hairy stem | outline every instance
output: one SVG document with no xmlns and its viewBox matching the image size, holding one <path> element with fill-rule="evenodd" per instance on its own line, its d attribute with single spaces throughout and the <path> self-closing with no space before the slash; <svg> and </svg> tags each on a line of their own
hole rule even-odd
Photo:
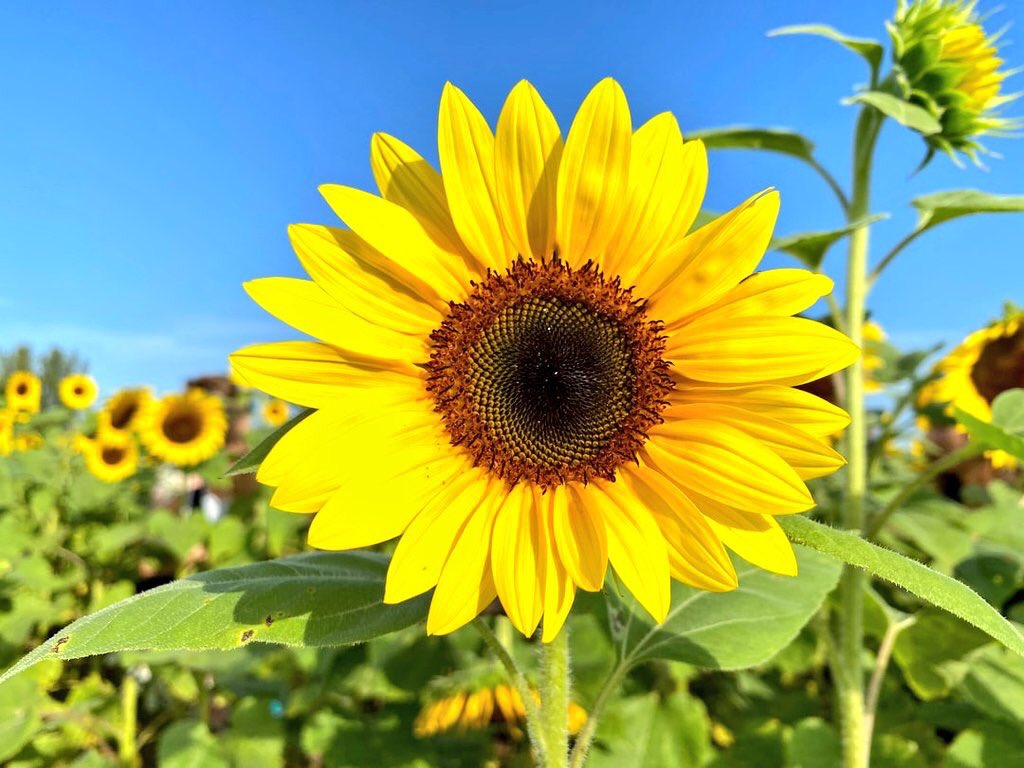
<svg viewBox="0 0 1024 768">
<path fill-rule="evenodd" d="M 577 737 L 570 759 L 570 768 L 582 768 L 585 762 L 596 732 L 597 725 L 605 707 L 617 691 L 629 670 L 629 665 L 624 662 L 619 662 L 606 680 L 589 711 L 587 719 Z"/>
<path fill-rule="evenodd" d="M 540 687 L 542 725 L 547 759 L 544 764 L 545 768 L 568 768 L 568 716 L 570 681 L 570 659 L 567 627 L 563 627 L 556 637 L 550 642 L 541 646 L 541 674 Z"/>
<path fill-rule="evenodd" d="M 870 755 L 870 746 L 881 688 L 896 640 L 901 631 L 909 627 L 916 621 L 916 617 L 909 617 L 901 621 L 890 624 L 883 637 L 876 658 L 875 667 L 870 680 L 865 701 L 865 729 L 866 748 Z"/>
</svg>

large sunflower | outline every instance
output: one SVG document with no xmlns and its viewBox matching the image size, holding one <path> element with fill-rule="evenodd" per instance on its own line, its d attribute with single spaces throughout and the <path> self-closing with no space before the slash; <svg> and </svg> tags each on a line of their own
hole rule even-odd
<svg viewBox="0 0 1024 768">
<path fill-rule="evenodd" d="M 97 385 L 90 375 L 78 373 L 80 374 L 71 374 L 63 378 L 59 385 L 59 395 L 62 403 L 68 408 L 74 410 L 80 410 L 90 407 L 97 397 Z"/>
<path fill-rule="evenodd" d="M 145 388 L 129 388 L 118 391 L 108 400 L 99 414 L 99 423 L 101 431 L 115 431 L 130 432 L 137 428 L 146 407 L 152 399 L 150 391 Z"/>
<path fill-rule="evenodd" d="M 143 411 L 138 428 L 139 436 L 149 453 L 162 460 L 180 466 L 189 466 L 197 464 L 213 456 L 224 444 L 227 425 L 224 409 L 220 398 L 194 388 L 183 394 L 172 394 L 150 402 Z"/>
<path fill-rule="evenodd" d="M 135 474 L 138 464 L 138 451 L 134 438 L 122 432 L 99 433 L 95 438 L 82 437 L 76 441 L 76 447 L 83 456 L 88 470 L 96 477 L 104 482 L 113 483 L 122 481 Z"/>
<path fill-rule="evenodd" d="M 40 379 L 34 374 L 28 371 L 15 371 L 8 377 L 5 388 L 6 407 L 15 411 L 27 413 L 37 413 L 40 409 L 42 387 Z"/>
<path fill-rule="evenodd" d="M 544 616 L 543 639 L 556 636 L 578 589 L 600 590 L 609 562 L 637 599 L 659 621 L 669 609 L 671 578 L 708 590 L 731 590 L 738 582 L 726 546 L 760 567 L 788 575 L 797 572 L 792 548 L 772 515 L 802 512 L 814 506 L 803 480 L 835 471 L 844 461 L 823 439 L 848 421 L 837 407 L 791 387 L 846 367 L 859 352 L 847 338 L 820 323 L 791 317 L 831 290 L 831 280 L 802 270 L 775 270 L 752 275 L 769 241 L 780 202 L 775 192 L 760 193 L 688 236 L 706 188 L 706 155 L 701 142 L 684 143 L 674 117 L 661 113 L 633 132 L 627 100 L 618 84 L 607 78 L 587 95 L 563 143 L 557 123 L 531 84 L 520 82 L 508 96 L 494 134 L 468 97 L 449 83 L 442 94 L 439 123 L 440 175 L 409 147 L 389 135 L 375 134 L 370 158 L 382 197 L 344 186 L 325 185 L 320 191 L 351 231 L 303 224 L 289 228 L 293 246 L 313 281 L 273 277 L 246 284 L 250 295 L 270 313 L 323 342 L 296 341 L 248 347 L 231 356 L 246 382 L 275 396 L 317 410 L 278 441 L 259 470 L 260 481 L 277 487 L 271 503 L 287 511 L 315 513 L 309 543 L 328 550 L 362 547 L 402 536 L 388 571 L 385 601 L 398 602 L 434 589 L 426 630 L 444 634 L 466 624 L 497 596 L 518 630 L 531 635 Z"/>
</svg>

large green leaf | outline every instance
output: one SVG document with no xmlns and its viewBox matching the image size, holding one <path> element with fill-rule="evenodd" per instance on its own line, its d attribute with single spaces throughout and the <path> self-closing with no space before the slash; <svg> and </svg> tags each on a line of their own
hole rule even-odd
<svg viewBox="0 0 1024 768">
<path fill-rule="evenodd" d="M 949 612 L 973 625 L 1015 652 L 1024 656 L 1024 636 L 983 599 L 966 585 L 903 556 L 875 545 L 850 532 L 833 529 L 800 516 L 787 516 L 777 518 L 792 540 L 829 555 L 848 564 L 863 568 L 871 574 L 894 583 L 924 601 Z"/>
<path fill-rule="evenodd" d="M 1024 733 L 1020 729 L 999 722 L 979 721 L 959 733 L 946 754 L 945 768 L 1018 768 L 1024 764 Z"/>
<path fill-rule="evenodd" d="M 967 673 L 968 665 L 964 658 L 969 653 L 984 644 L 991 642 L 988 637 L 976 629 L 944 612 L 928 608 L 916 614 L 914 624 L 901 631 L 893 647 L 893 658 L 901 670 L 908 685 L 920 699 L 928 701 L 947 696 L 951 690 Z"/>
<path fill-rule="evenodd" d="M 728 126 L 720 128 L 695 131 L 687 134 L 688 140 L 701 139 L 708 149 L 758 149 L 783 153 L 805 160 L 813 160 L 814 143 L 800 134 L 786 129 L 774 128 L 769 129 L 746 126 Z"/>
<path fill-rule="evenodd" d="M 866 60 L 870 68 L 872 82 L 876 81 L 884 50 L 883 46 L 877 41 L 871 39 L 851 37 L 843 34 L 829 25 L 821 24 L 793 25 L 775 29 L 768 32 L 768 37 L 803 34 L 820 36 L 838 43 L 860 55 Z"/>
<path fill-rule="evenodd" d="M 811 550 L 797 547 L 800 576 L 790 577 L 775 575 L 745 563 L 738 565 L 739 588 L 729 593 L 713 593 L 673 583 L 671 609 L 664 624 L 655 625 L 647 614 L 630 599 L 610 595 L 608 603 L 609 618 L 614 634 L 619 638 L 622 658 L 629 665 L 656 658 L 677 660 L 707 668 L 731 670 L 754 666 L 768 660 L 791 642 L 836 584 L 840 570 L 836 562 Z"/>
<path fill-rule="evenodd" d="M 771 244 L 772 249 L 784 252 L 793 256 L 811 269 L 818 270 L 828 250 L 838 241 L 855 230 L 886 218 L 888 214 L 877 214 L 863 218 L 835 230 L 798 233 L 773 240 Z"/>
<path fill-rule="evenodd" d="M 70 659 L 129 650 L 185 650 L 230 649 L 257 642 L 302 646 L 338 646 L 363 642 L 408 626 L 425 618 L 428 599 L 425 595 L 394 606 L 382 603 L 387 559 L 379 554 L 362 552 L 334 553 L 316 552 L 275 560 L 206 572 L 144 592 L 72 623 L 27 655 L 0 677 L 1 682 L 46 658 Z"/>
<path fill-rule="evenodd" d="M 938 120 L 924 109 L 908 102 L 903 99 L 881 91 L 862 91 L 848 98 L 846 103 L 863 103 L 871 106 L 905 126 L 917 131 L 925 135 L 939 133 L 942 127 Z"/>
<path fill-rule="evenodd" d="M 255 473 L 270 451 L 286 433 L 312 413 L 314 409 L 307 408 L 301 411 L 284 424 L 279 427 L 250 451 L 236 461 L 227 471 L 224 476 L 226 477 L 235 475 Z"/>
<path fill-rule="evenodd" d="M 971 439 L 991 449 L 1002 450 L 1020 459 L 1024 459 L 1024 389 L 1014 389 L 1003 392 L 992 403 L 992 423 L 986 422 L 958 408 L 954 409 L 956 419 L 966 428 Z"/>
<path fill-rule="evenodd" d="M 923 230 L 962 216 L 978 213 L 1024 212 L 1024 195 L 998 195 L 970 189 L 939 192 L 915 198 L 910 202 L 919 212 L 918 230 Z"/>
<path fill-rule="evenodd" d="M 703 765 L 713 752 L 710 737 L 710 722 L 704 705 L 697 699 L 684 692 L 676 692 L 663 699 L 657 692 L 621 699 L 611 706 L 600 722 L 597 737 L 602 749 L 592 751 L 586 765 L 596 768 L 617 768 L 621 766 L 643 766 L 647 768 L 671 768 Z"/>
</svg>

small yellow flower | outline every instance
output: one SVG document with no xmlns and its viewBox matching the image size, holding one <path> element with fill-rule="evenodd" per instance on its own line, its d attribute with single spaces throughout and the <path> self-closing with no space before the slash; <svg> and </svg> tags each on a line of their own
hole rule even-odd
<svg viewBox="0 0 1024 768">
<path fill-rule="evenodd" d="M 522 734 L 521 725 L 525 722 L 526 714 L 522 699 L 515 688 L 505 683 L 494 686 L 484 687 L 471 692 L 462 691 L 435 699 L 423 708 L 415 721 L 414 730 L 416 736 L 425 737 L 452 730 L 464 731 L 485 729 L 493 722 L 502 723 L 517 737 Z M 575 702 L 570 702 L 567 714 L 568 729 L 571 735 L 577 734 L 587 719 L 587 712 Z M 535 690 L 530 693 L 539 703 L 539 696 Z"/>
<path fill-rule="evenodd" d="M 97 478 L 108 483 L 117 483 L 130 477 L 137 471 L 138 461 L 138 452 L 134 439 L 125 433 L 111 432 L 104 434 L 100 434 L 93 438 L 80 437 L 76 442 L 76 448 L 82 453 L 88 470 Z"/>
<path fill-rule="evenodd" d="M 271 313 L 316 339 L 248 347 L 232 355 L 232 364 L 247 382 L 268 394 L 315 410 L 271 450 L 256 478 L 275 487 L 274 507 L 316 515 L 308 532 L 311 546 L 332 550 L 360 548 L 400 537 L 387 577 L 385 600 L 391 604 L 433 590 L 426 632 L 440 635 L 463 627 L 497 597 L 518 631 L 550 641 L 560 631 L 579 589 L 600 591 L 609 567 L 659 623 L 669 611 L 672 579 L 709 591 L 729 591 L 738 583 L 728 550 L 771 572 L 794 575 L 798 563 L 775 515 L 807 511 L 815 504 L 804 480 L 833 472 L 845 463 L 823 438 L 849 422 L 845 412 L 792 387 L 847 367 L 860 352 L 847 337 L 821 324 L 795 316 L 833 289 L 829 278 L 795 268 L 755 272 L 771 238 L 780 203 L 776 191 L 758 192 L 730 212 L 690 233 L 707 186 L 706 150 L 700 141 L 684 142 L 674 116 L 664 112 L 635 129 L 622 87 L 606 78 L 586 97 L 565 137 L 534 87 L 523 80 L 509 94 L 494 131 L 466 95 L 449 83 L 441 95 L 438 140 L 441 174 L 412 149 L 390 135 L 374 135 L 370 159 L 381 195 L 329 184 L 321 192 L 350 230 L 299 224 L 289 228 L 296 254 L 313 279 L 268 278 L 245 285 L 252 298 Z"/>
<path fill-rule="evenodd" d="M 141 417 L 152 398 L 150 390 L 146 388 L 130 388 L 118 391 L 105 404 L 98 416 L 100 431 L 116 431 L 131 432 L 137 428 Z"/>
<path fill-rule="evenodd" d="M 222 401 L 215 395 L 207 394 L 198 389 L 191 389 L 187 393 L 168 395 L 159 400 L 152 401 L 143 409 L 138 427 L 139 436 L 148 452 L 156 458 L 180 466 L 190 466 L 195 465 L 213 456 L 224 444 L 227 426 L 227 422 Z"/>
<path fill-rule="evenodd" d="M 81 410 L 89 407 L 95 401 L 98 392 L 96 383 L 90 375 L 78 373 L 80 374 L 71 374 L 63 378 L 59 385 L 59 395 L 62 403 L 68 408 L 74 410 Z"/>
<path fill-rule="evenodd" d="M 14 451 L 20 452 L 34 450 L 42 447 L 44 442 L 42 436 L 37 433 L 26 433 L 14 437 L 13 446 Z"/>
<path fill-rule="evenodd" d="M 28 371 L 18 371 L 11 374 L 8 378 L 5 389 L 6 405 L 9 409 L 25 413 L 38 413 L 41 401 L 41 381 L 36 375 Z"/>
<path fill-rule="evenodd" d="M 939 133 L 924 137 L 934 149 L 941 149 L 951 156 L 958 150 L 976 160 L 976 151 L 983 149 L 976 139 L 986 135 L 1004 135 L 1020 126 L 1019 122 L 998 116 L 998 109 L 1015 98 L 1001 93 L 1003 81 L 1010 73 L 1003 69 L 996 45 L 999 36 L 986 33 L 977 14 L 975 0 L 900 0 L 895 19 L 889 27 L 901 82 L 910 101 L 925 109 L 938 119 L 942 127 Z"/>
<path fill-rule="evenodd" d="M 289 408 L 286 402 L 279 399 L 269 399 L 264 404 L 262 410 L 263 419 L 268 424 L 275 427 L 280 426 L 287 422 L 289 417 Z"/>
</svg>

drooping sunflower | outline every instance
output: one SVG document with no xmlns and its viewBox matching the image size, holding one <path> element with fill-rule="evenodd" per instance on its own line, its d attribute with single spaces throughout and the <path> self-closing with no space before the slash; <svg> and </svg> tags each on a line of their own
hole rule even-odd
<svg viewBox="0 0 1024 768">
<path fill-rule="evenodd" d="M 1013 388 L 1024 388 L 1024 312 L 1018 312 L 970 334 L 935 367 L 941 377 L 924 389 L 918 403 L 922 407 L 935 403 L 947 403 L 947 414 L 957 408 L 983 421 L 992 421 L 991 404 L 1001 393 Z M 1017 460 L 1001 450 L 987 454 L 995 469 L 1014 466 Z"/>
<path fill-rule="evenodd" d="M 223 404 L 219 397 L 194 388 L 183 394 L 171 394 L 150 402 L 144 409 L 141 415 L 138 430 L 141 441 L 149 453 L 161 460 L 180 466 L 192 466 L 210 458 L 224 445 L 227 423 Z"/>
<path fill-rule="evenodd" d="M 564 142 L 555 119 L 532 86 L 524 81 L 511 90 L 494 133 L 468 97 L 449 83 L 442 94 L 439 122 L 440 176 L 413 149 L 385 134 L 374 135 L 370 159 L 382 196 L 331 184 L 320 190 L 350 230 L 304 224 L 290 227 L 292 244 L 313 281 L 275 277 L 247 283 L 247 291 L 264 309 L 322 342 L 295 341 L 249 347 L 232 354 L 232 363 L 250 384 L 284 400 L 317 409 L 278 442 L 259 469 L 258 480 L 276 487 L 272 503 L 283 510 L 314 514 L 309 543 L 323 549 L 355 549 L 401 536 L 388 572 L 385 601 L 398 602 L 434 589 L 426 631 L 445 634 L 465 624 L 497 597 L 517 629 L 529 636 L 544 617 L 543 640 L 556 636 L 578 589 L 600 590 L 609 562 L 640 603 L 660 622 L 669 610 L 671 578 L 708 590 L 733 590 L 738 580 L 726 547 L 766 570 L 795 574 L 794 552 L 773 515 L 803 512 L 815 504 L 803 480 L 832 472 L 844 461 L 822 438 L 848 423 L 844 411 L 792 387 L 850 365 L 860 352 L 845 336 L 819 323 L 792 317 L 832 289 L 830 279 L 797 269 L 753 273 L 769 242 L 780 200 L 773 190 L 756 194 L 722 217 L 687 235 L 705 191 L 707 168 L 703 144 L 684 141 L 673 116 L 661 113 L 633 132 L 627 99 L 617 83 L 607 78 L 586 96 Z"/>
<path fill-rule="evenodd" d="M 459 691 L 433 699 L 421 710 L 414 724 L 414 734 L 419 737 L 427 737 L 453 730 L 464 731 L 485 729 L 493 722 L 502 723 L 515 735 L 521 734 L 521 725 L 525 722 L 526 714 L 522 698 L 514 687 L 507 684 L 491 685 L 471 691 Z M 576 735 L 587 720 L 587 711 L 574 702 L 570 702 L 567 715 L 569 734 Z M 539 701 L 539 695 L 531 691 L 535 698 Z"/>
<path fill-rule="evenodd" d="M 279 399 L 269 399 L 264 404 L 262 408 L 262 415 L 264 420 L 268 425 L 276 427 L 282 425 L 288 421 L 289 415 L 289 408 L 286 402 Z"/>
<path fill-rule="evenodd" d="M 59 385 L 59 396 L 63 404 L 68 408 L 74 410 L 81 410 L 89 407 L 95 401 L 98 392 L 96 382 L 90 375 L 78 373 L 80 374 L 71 374 L 63 378 Z"/>
<path fill-rule="evenodd" d="M 40 409 L 42 388 L 40 379 L 34 374 L 28 371 L 15 371 L 8 377 L 5 388 L 6 406 L 12 410 L 24 413 L 38 413 Z"/>
<path fill-rule="evenodd" d="M 98 416 L 100 430 L 130 432 L 137 429 L 142 415 L 152 398 L 151 392 L 145 388 L 127 388 L 116 392 L 104 405 Z"/>
<path fill-rule="evenodd" d="M 1003 82 L 1011 73 L 1002 68 L 1003 60 L 999 58 L 997 46 L 999 34 L 991 35 L 986 32 L 977 13 L 975 0 L 900 0 L 896 15 L 889 28 L 901 83 L 910 101 L 930 112 L 941 123 L 941 131 L 925 137 L 931 147 L 942 150 L 951 156 L 958 150 L 975 159 L 977 151 L 983 149 L 977 140 L 986 135 L 1004 135 L 1020 127 L 1019 121 L 999 116 L 999 109 L 1017 96 L 1001 94 Z"/>
<path fill-rule="evenodd" d="M 89 472 L 102 481 L 109 483 L 121 482 L 135 474 L 138 464 L 138 451 L 134 438 L 126 433 L 116 432 L 98 433 L 94 438 L 82 437 L 76 441 L 76 449 L 81 452 Z"/>
</svg>

